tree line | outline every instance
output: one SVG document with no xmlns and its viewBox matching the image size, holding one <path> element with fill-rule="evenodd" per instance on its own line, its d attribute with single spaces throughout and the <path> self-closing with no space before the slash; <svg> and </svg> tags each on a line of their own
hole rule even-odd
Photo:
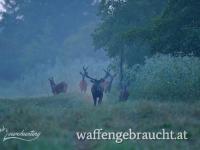
<svg viewBox="0 0 200 150">
<path fill-rule="evenodd" d="M 93 33 L 93 42 L 96 49 L 104 49 L 111 58 L 117 59 L 120 66 L 121 75 L 120 80 L 123 81 L 123 63 L 130 67 L 136 64 L 143 64 L 146 57 L 150 57 L 158 53 L 169 54 L 176 56 L 183 55 L 181 56 L 189 55 L 200 56 L 200 2 L 196 0 L 157 0 L 152 1 L 146 0 L 120 0 L 116 1 L 112 0 L 102 0 L 99 6 L 99 14 L 101 21 Z"/>
</svg>

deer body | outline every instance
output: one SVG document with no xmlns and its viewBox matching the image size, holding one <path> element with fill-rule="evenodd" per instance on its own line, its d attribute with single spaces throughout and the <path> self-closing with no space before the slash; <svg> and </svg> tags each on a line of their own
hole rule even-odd
<svg viewBox="0 0 200 150">
<path fill-rule="evenodd" d="M 79 85 L 81 92 L 85 93 L 87 90 L 87 82 L 85 80 L 81 80 L 79 84 Z"/>
<path fill-rule="evenodd" d="M 109 81 L 104 81 L 103 84 L 104 92 L 107 93 L 108 91 L 108 90 L 110 83 Z"/>
<path fill-rule="evenodd" d="M 91 91 L 94 103 L 95 107 L 98 101 L 98 104 L 101 104 L 102 102 L 103 97 L 104 87 L 102 86 L 102 82 L 103 82 L 101 78 L 100 80 L 96 80 L 94 83 L 92 80 L 93 84 L 91 88 Z"/>
<path fill-rule="evenodd" d="M 84 94 L 87 90 L 87 82 L 85 81 L 85 77 L 83 73 L 80 72 L 81 76 L 82 76 L 82 80 L 80 81 L 79 86 L 82 94 L 82 91 Z"/>
<path fill-rule="evenodd" d="M 121 101 L 127 101 L 129 97 L 130 94 L 129 93 L 128 87 L 130 83 L 128 83 L 126 84 L 121 87 L 119 99 Z"/>
<path fill-rule="evenodd" d="M 63 82 L 61 82 L 57 84 L 55 82 L 53 78 L 51 78 L 49 79 L 52 91 L 53 94 L 56 95 L 60 94 L 61 93 L 66 93 L 67 91 L 68 86 L 67 83 Z"/>
<path fill-rule="evenodd" d="M 83 69 L 85 77 L 87 77 L 93 84 L 91 88 L 92 97 L 93 97 L 94 106 L 96 106 L 98 102 L 98 104 L 101 104 L 102 102 L 104 89 L 103 84 L 105 80 L 108 76 L 108 73 L 106 73 L 106 75 L 102 78 L 99 80 L 93 78 L 88 75 L 87 68 L 82 67 L 84 68 Z"/>
<path fill-rule="evenodd" d="M 104 88 L 105 86 L 105 93 L 110 93 L 110 92 L 112 88 L 112 84 L 114 79 L 116 75 L 115 73 L 115 75 L 111 75 L 109 72 L 108 74 L 110 78 L 110 80 L 109 81 L 105 81 Z"/>
</svg>

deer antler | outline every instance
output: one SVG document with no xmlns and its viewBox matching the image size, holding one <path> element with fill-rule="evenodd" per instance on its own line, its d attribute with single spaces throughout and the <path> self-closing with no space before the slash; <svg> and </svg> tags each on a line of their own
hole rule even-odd
<svg viewBox="0 0 200 150">
<path fill-rule="evenodd" d="M 83 71 L 86 72 L 87 72 L 88 67 L 83 66 Z"/>
<path fill-rule="evenodd" d="M 83 69 L 85 77 L 89 78 L 91 81 L 95 81 L 97 80 L 89 76 L 87 71 L 88 67 L 84 67 L 83 65 Z"/>
<path fill-rule="evenodd" d="M 80 72 L 81 77 L 82 76 L 85 76 L 84 73 Z"/>
<path fill-rule="evenodd" d="M 112 78 L 116 77 L 117 73 L 114 73 L 113 75 L 110 73 L 111 69 L 110 69 L 105 70 L 104 68 L 104 72 L 109 76 Z"/>
<path fill-rule="evenodd" d="M 105 80 L 108 76 L 111 76 L 110 71 L 110 69 L 105 69 L 107 70 L 104 69 L 105 74 L 106 73 L 103 79 Z"/>
</svg>

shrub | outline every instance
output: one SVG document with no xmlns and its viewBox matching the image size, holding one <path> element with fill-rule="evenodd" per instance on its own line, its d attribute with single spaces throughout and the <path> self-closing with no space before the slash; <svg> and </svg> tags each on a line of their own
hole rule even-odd
<svg viewBox="0 0 200 150">
<path fill-rule="evenodd" d="M 176 57 L 169 55 L 163 55 L 159 54 L 154 56 L 151 58 L 145 60 L 145 64 L 135 71 L 134 67 L 131 71 L 131 77 L 133 81 L 132 86 L 132 95 L 136 97 L 147 98 L 151 98 L 174 99 L 196 99 L 200 97 L 200 59 L 191 55 L 192 56 L 176 56 Z"/>
</svg>

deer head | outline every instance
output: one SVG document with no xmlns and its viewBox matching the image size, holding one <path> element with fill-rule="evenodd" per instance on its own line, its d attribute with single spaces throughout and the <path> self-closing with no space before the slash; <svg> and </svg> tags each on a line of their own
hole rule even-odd
<svg viewBox="0 0 200 150">
<path fill-rule="evenodd" d="M 53 93 L 55 94 L 55 89 L 56 85 L 54 81 L 54 79 L 55 78 L 51 77 L 47 80 L 49 80 L 51 88 Z"/>
<path fill-rule="evenodd" d="M 99 79 L 99 80 L 88 75 L 88 70 L 87 72 L 88 67 L 83 67 L 83 69 L 84 73 L 83 73 L 86 78 L 87 76 L 88 80 L 89 78 L 92 83 L 96 83 L 103 82 L 109 75 L 109 70 L 104 70 L 106 74 L 105 75 L 103 78 Z"/>
<path fill-rule="evenodd" d="M 87 68 L 83 67 L 83 71 L 85 72 L 80 72 L 81 77 L 82 75 L 82 80 L 84 80 L 86 76 L 85 73 L 86 71 L 87 73 L 88 66 Z"/>
<path fill-rule="evenodd" d="M 55 78 L 51 77 L 47 80 L 49 80 L 51 84 L 55 84 L 54 79 Z"/>
<path fill-rule="evenodd" d="M 109 71 L 104 70 L 108 75 L 110 77 L 111 81 L 116 77 L 117 73 L 113 74 L 110 73 L 110 69 Z"/>
</svg>

